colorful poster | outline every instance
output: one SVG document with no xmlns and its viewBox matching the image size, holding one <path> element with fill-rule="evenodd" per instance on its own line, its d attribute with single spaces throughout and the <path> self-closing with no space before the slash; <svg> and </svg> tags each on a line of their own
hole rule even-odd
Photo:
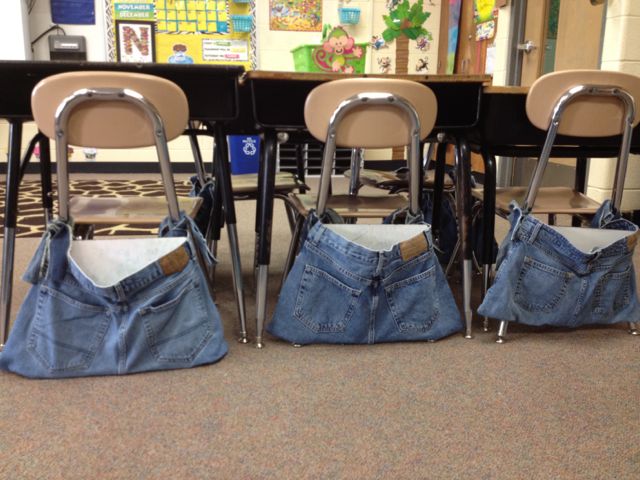
<svg viewBox="0 0 640 480">
<path fill-rule="evenodd" d="M 109 14 L 105 20 L 115 34 L 111 39 L 109 46 L 110 56 L 120 61 L 135 62 L 150 62 L 182 64 L 231 64 L 242 65 L 246 68 L 252 68 L 255 59 L 253 55 L 254 37 L 250 31 L 241 30 L 236 27 L 236 19 L 240 18 L 251 25 L 253 21 L 253 4 L 228 0 L 104 0 Z"/>
<path fill-rule="evenodd" d="M 226 40 L 204 39 L 202 42 L 203 60 L 208 61 L 247 61 L 249 58 L 249 53 L 248 42 L 241 40 Z"/>
<path fill-rule="evenodd" d="M 460 18 L 461 6 L 462 0 L 449 0 L 449 13 L 448 36 L 448 49 L 446 73 L 449 74 L 453 74 L 455 66 L 455 58 L 458 42 Z"/>
<path fill-rule="evenodd" d="M 226 1 L 162 0 L 155 0 L 157 24 L 158 33 L 209 33 L 213 34 L 218 33 L 224 34 L 229 32 L 229 24 L 228 5 Z"/>
<path fill-rule="evenodd" d="M 474 19 L 476 26 L 476 33 L 475 37 L 477 41 L 494 38 L 496 27 L 496 4 L 495 0 L 474 0 Z"/>
<path fill-rule="evenodd" d="M 293 31 L 318 32 L 322 31 L 322 0 L 269 0 L 270 14 L 270 30 Z"/>
</svg>

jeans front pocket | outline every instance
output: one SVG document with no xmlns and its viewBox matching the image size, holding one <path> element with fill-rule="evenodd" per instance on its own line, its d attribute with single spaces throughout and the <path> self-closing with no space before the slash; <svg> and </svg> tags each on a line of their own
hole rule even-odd
<svg viewBox="0 0 640 480">
<path fill-rule="evenodd" d="M 52 372 L 57 371 L 85 370 L 89 368 L 103 340 L 109 326 L 110 318 L 105 307 L 87 304 L 70 297 L 55 289 L 42 285 L 38 297 L 35 319 L 29 335 L 27 349 L 47 368 Z"/>
<path fill-rule="evenodd" d="M 630 266 L 621 272 L 613 272 L 603 275 L 598 281 L 594 290 L 593 307 L 593 312 L 594 316 L 603 318 L 612 317 L 621 310 L 630 304 L 631 298 L 631 278 L 632 270 Z"/>
<path fill-rule="evenodd" d="M 436 267 L 434 266 L 418 274 L 391 284 L 384 287 L 387 302 L 396 326 L 400 332 L 427 332 L 439 316 L 439 304 L 436 292 Z"/>
<path fill-rule="evenodd" d="M 207 314 L 201 292 L 197 281 L 190 280 L 180 289 L 172 288 L 154 297 L 137 312 L 142 319 L 146 333 L 148 345 L 154 357 L 159 361 L 165 362 L 186 363 L 192 362 L 206 345 L 213 335 L 213 319 Z"/>
<path fill-rule="evenodd" d="M 352 288 L 325 271 L 311 265 L 306 265 L 300 283 L 293 316 L 306 327 L 315 333 L 340 333 L 345 331 L 354 311 L 357 299 L 363 291 Z"/>
<path fill-rule="evenodd" d="M 561 300 L 565 296 L 570 280 L 574 277 L 574 273 L 563 271 L 536 260 L 530 257 L 524 257 L 524 263 L 520 273 L 515 291 L 514 300 L 521 307 L 529 312 L 550 313 L 556 308 Z"/>
</svg>

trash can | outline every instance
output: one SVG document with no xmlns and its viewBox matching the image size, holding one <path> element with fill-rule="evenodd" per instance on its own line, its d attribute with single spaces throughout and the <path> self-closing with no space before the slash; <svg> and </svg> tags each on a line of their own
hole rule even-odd
<svg viewBox="0 0 640 480">
<path fill-rule="evenodd" d="M 231 173 L 235 175 L 239 174 L 258 173 L 259 169 L 260 153 L 260 137 L 255 135 L 230 135 L 227 137 L 231 166 Z"/>
</svg>

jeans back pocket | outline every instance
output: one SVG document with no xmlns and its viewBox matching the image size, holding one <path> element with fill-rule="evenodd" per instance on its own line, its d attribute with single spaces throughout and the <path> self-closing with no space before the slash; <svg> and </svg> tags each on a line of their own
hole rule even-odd
<svg viewBox="0 0 640 480">
<path fill-rule="evenodd" d="M 354 311 L 357 299 L 363 291 L 352 288 L 325 271 L 311 265 L 306 265 L 300 282 L 294 310 L 294 317 L 306 327 L 315 333 L 340 333 L 345 331 Z"/>
<path fill-rule="evenodd" d="M 412 332 L 427 332 L 439 316 L 439 301 L 436 292 L 436 269 L 435 265 L 425 271 L 407 278 L 395 282 L 384 287 L 385 294 L 388 305 L 397 328 L 401 333 Z"/>
<path fill-rule="evenodd" d="M 158 361 L 165 362 L 191 363 L 211 338 L 213 334 L 213 318 L 207 314 L 198 282 L 190 279 L 181 289 L 173 288 L 153 297 L 138 313 L 143 322 L 147 338 L 147 343 L 152 354 Z"/>
<path fill-rule="evenodd" d="M 89 368 L 103 340 L 109 326 L 110 318 L 105 307 L 87 304 L 70 297 L 59 291 L 42 284 L 38 297 L 35 320 L 30 332 L 27 348 L 43 365 L 51 371 L 85 370 Z"/>
<path fill-rule="evenodd" d="M 565 295 L 570 281 L 574 276 L 574 273 L 563 271 L 529 257 L 525 256 L 523 265 L 518 280 L 515 291 L 514 299 L 517 304 L 525 310 L 530 312 L 549 313 L 555 310 L 561 300 Z"/>
<path fill-rule="evenodd" d="M 630 265 L 624 271 L 607 273 L 599 279 L 594 290 L 593 307 L 593 315 L 597 317 L 604 318 L 612 317 L 621 310 L 630 304 L 631 298 L 631 278 L 632 270 Z"/>
</svg>

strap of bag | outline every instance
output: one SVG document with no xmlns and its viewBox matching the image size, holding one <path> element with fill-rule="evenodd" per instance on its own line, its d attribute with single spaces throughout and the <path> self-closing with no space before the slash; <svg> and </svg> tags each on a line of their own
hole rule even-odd
<svg viewBox="0 0 640 480">
<path fill-rule="evenodd" d="M 55 274 L 65 271 L 64 265 L 57 265 L 52 263 L 66 261 L 68 252 L 72 238 L 73 223 L 71 219 L 67 222 L 58 219 L 54 219 L 49 223 L 39 245 L 22 277 L 24 281 L 34 284 L 38 283 L 42 279 Z M 52 243 L 56 241 L 60 242 L 59 249 L 65 253 L 52 258 Z"/>
</svg>

